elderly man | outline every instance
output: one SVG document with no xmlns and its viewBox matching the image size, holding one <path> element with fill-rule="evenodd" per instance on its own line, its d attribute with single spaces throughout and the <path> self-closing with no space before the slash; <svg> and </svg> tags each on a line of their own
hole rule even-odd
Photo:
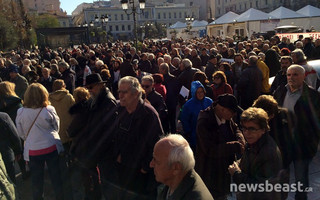
<svg viewBox="0 0 320 200">
<path fill-rule="evenodd" d="M 293 62 L 291 57 L 289 56 L 282 56 L 280 59 L 281 69 L 276 75 L 270 89 L 271 94 L 280 86 L 284 87 L 287 83 L 287 79 L 286 75 L 287 69 L 292 63 Z"/>
<path fill-rule="evenodd" d="M 191 88 L 191 83 L 193 80 L 193 75 L 198 71 L 200 71 L 197 69 L 192 67 L 192 62 L 188 59 L 183 59 L 180 65 L 180 71 L 182 71 L 182 73 L 178 76 L 178 80 L 182 86 L 183 85 L 185 87 L 190 90 Z"/>
<path fill-rule="evenodd" d="M 242 113 L 241 120 L 242 130 L 247 142 L 244 153 L 239 163 L 235 162 L 228 167 L 229 172 L 233 178 L 233 180 L 237 185 L 242 184 L 259 184 L 259 190 L 261 185 L 263 188 L 267 188 L 266 181 L 267 181 L 271 184 L 275 184 L 280 182 L 276 178 L 279 172 L 282 168 L 282 162 L 280 150 L 272 138 L 268 133 L 269 128 L 268 121 L 268 115 L 262 108 L 249 108 Z M 270 192 L 266 191 L 251 191 L 245 187 L 246 191 L 237 193 L 237 200 L 246 200 L 267 199 L 280 200 L 281 193 Z"/>
<path fill-rule="evenodd" d="M 63 61 L 58 64 L 59 70 L 62 75 L 61 79 L 63 79 L 66 85 L 66 89 L 69 90 L 70 94 L 73 94 L 73 92 L 75 88 L 75 72 L 70 68 L 69 64 Z"/>
<path fill-rule="evenodd" d="M 9 66 L 8 70 L 10 78 L 10 82 L 14 83 L 16 87 L 15 86 L 15 91 L 18 96 L 23 100 L 24 98 L 24 94 L 28 86 L 28 82 L 25 77 L 21 76 L 19 73 L 19 67 L 13 64 Z"/>
<path fill-rule="evenodd" d="M 296 182 L 303 184 L 303 188 L 309 187 L 309 165 L 317 151 L 320 133 L 319 125 L 320 113 L 320 94 L 304 82 L 305 78 L 305 69 L 299 65 L 291 65 L 287 70 L 287 76 L 288 84 L 284 87 L 280 87 L 275 91 L 274 96 L 279 105 L 294 113 L 296 119 L 293 134 L 293 162 L 295 170 L 295 176 Z M 307 194 L 303 192 L 296 192 L 296 199 L 307 199 Z"/>
<path fill-rule="evenodd" d="M 142 100 L 142 89 L 137 78 L 127 76 L 120 79 L 118 89 L 120 104 L 118 111 L 119 114 L 115 122 L 116 128 L 115 133 L 114 156 L 116 158 L 115 173 L 116 178 L 113 184 L 118 186 L 113 188 L 111 199 L 149 199 L 155 197 L 156 189 L 156 184 L 149 164 L 152 158 L 152 148 L 163 132 L 159 117 L 156 111 L 150 104 L 146 103 Z"/>
<path fill-rule="evenodd" d="M 106 171 L 110 172 L 104 167 L 107 166 L 112 162 L 113 148 L 113 135 L 115 127 L 114 122 L 116 118 L 116 101 L 112 94 L 104 84 L 105 83 L 102 79 L 99 74 L 92 74 L 87 76 L 86 83 L 86 88 L 89 90 L 91 97 L 87 103 L 88 105 L 84 114 L 74 117 L 74 118 L 69 127 L 68 132 L 69 136 L 73 138 L 73 142 L 70 151 L 76 157 L 78 166 L 83 173 L 84 182 L 83 183 L 86 190 L 86 194 L 89 199 L 97 199 L 101 198 L 101 193 L 99 184 L 98 173 L 96 168 L 99 163 L 102 183 L 103 185 L 109 177 Z"/>
<path fill-rule="evenodd" d="M 210 193 L 200 177 L 193 169 L 195 164 L 193 153 L 187 141 L 180 135 L 172 134 L 165 137 L 158 141 L 154 147 L 153 158 L 150 163 L 150 167 L 154 168 L 154 173 L 157 181 L 165 185 L 159 190 L 157 200 L 213 200 L 213 199 Z"/>
<path fill-rule="evenodd" d="M 241 155 L 245 143 L 244 138 L 237 125 L 231 118 L 235 115 L 238 109 L 237 99 L 232 94 L 226 94 L 218 97 L 218 99 L 209 107 L 205 110 L 201 111 L 198 118 L 197 129 L 197 140 L 196 163 L 196 170 L 202 178 L 215 199 L 223 200 L 227 199 L 227 196 L 230 192 L 231 177 L 227 173 L 228 166 L 233 163 L 238 155 Z"/>
</svg>

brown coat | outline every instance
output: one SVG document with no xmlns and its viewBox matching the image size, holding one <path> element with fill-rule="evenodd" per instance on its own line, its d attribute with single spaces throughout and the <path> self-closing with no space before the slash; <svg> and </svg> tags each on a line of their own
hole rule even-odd
<svg viewBox="0 0 320 200">
<path fill-rule="evenodd" d="M 67 129 L 69 126 L 72 120 L 72 116 L 68 112 L 70 107 L 75 104 L 75 101 L 73 97 L 69 92 L 68 90 L 58 90 L 49 94 L 49 100 L 54 108 L 55 108 L 58 115 L 60 119 L 60 126 L 59 135 L 62 143 L 70 142 L 71 138 L 68 137 L 67 133 Z"/>
</svg>

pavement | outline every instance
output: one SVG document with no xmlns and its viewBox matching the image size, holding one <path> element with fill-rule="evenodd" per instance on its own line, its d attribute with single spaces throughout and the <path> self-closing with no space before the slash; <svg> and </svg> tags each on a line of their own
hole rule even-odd
<svg viewBox="0 0 320 200">
<path fill-rule="evenodd" d="M 310 188 L 312 188 L 312 192 L 308 192 L 308 199 L 311 200 L 320 200 L 320 146 L 316 155 L 313 159 L 310 165 L 309 173 L 310 183 Z M 18 198 L 16 199 L 23 200 L 32 200 L 31 181 L 31 177 L 30 177 L 26 180 L 22 180 L 22 177 L 20 172 L 19 171 L 18 166 L 16 170 L 17 172 L 17 192 Z M 51 184 L 47 171 L 46 171 L 45 175 L 44 186 L 44 199 L 47 200 L 55 200 L 54 195 L 54 193 Z M 290 183 L 294 183 L 293 166 L 292 164 L 290 167 Z M 75 194 L 74 192 L 74 200 L 79 200 L 83 199 L 83 194 L 78 194 L 80 193 Z M 288 196 L 288 200 L 294 200 L 294 193 L 290 192 Z M 227 199 L 229 200 L 236 200 L 235 194 L 234 194 Z M 73 178 L 72 180 L 72 184 L 79 183 L 79 181 Z"/>
</svg>

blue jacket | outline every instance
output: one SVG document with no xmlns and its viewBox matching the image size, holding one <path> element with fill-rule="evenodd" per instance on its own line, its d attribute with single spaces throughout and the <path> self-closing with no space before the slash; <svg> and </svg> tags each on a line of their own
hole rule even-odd
<svg viewBox="0 0 320 200">
<path fill-rule="evenodd" d="M 193 149 L 196 145 L 196 128 L 198 115 L 200 111 L 205 109 L 211 105 L 213 101 L 209 98 L 208 97 L 204 97 L 204 99 L 200 100 L 199 101 L 196 97 L 196 93 L 197 89 L 201 87 L 205 90 L 203 85 L 198 81 L 193 81 L 191 85 L 191 92 L 192 98 L 186 102 L 182 109 L 182 111 L 180 117 L 185 135 L 186 138 L 190 144 L 190 145 Z"/>
</svg>

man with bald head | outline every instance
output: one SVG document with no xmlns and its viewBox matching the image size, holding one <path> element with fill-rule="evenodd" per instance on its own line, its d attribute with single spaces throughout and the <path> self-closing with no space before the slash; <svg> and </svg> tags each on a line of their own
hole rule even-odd
<svg viewBox="0 0 320 200">
<path fill-rule="evenodd" d="M 194 158 L 193 153 L 188 143 L 181 135 L 175 134 L 171 134 L 161 139 L 155 144 L 152 161 L 150 163 L 150 167 L 154 168 L 155 177 L 157 181 L 164 184 L 158 192 L 157 200 L 213 200 L 213 198 L 202 180 L 199 175 L 195 172 L 194 168 L 195 162 Z"/>
<path fill-rule="evenodd" d="M 295 119 L 292 150 L 294 169 L 296 182 L 302 184 L 304 189 L 309 186 L 309 165 L 313 158 L 317 152 L 320 134 L 320 130 L 319 126 L 320 120 L 320 94 L 314 89 L 309 86 L 305 81 L 305 70 L 302 66 L 294 64 L 287 69 L 287 78 L 288 84 L 279 88 L 275 91 L 274 96 L 279 105 L 286 108 L 291 112 L 294 113 Z M 307 192 L 296 192 L 296 199 L 307 199 Z"/>
</svg>

